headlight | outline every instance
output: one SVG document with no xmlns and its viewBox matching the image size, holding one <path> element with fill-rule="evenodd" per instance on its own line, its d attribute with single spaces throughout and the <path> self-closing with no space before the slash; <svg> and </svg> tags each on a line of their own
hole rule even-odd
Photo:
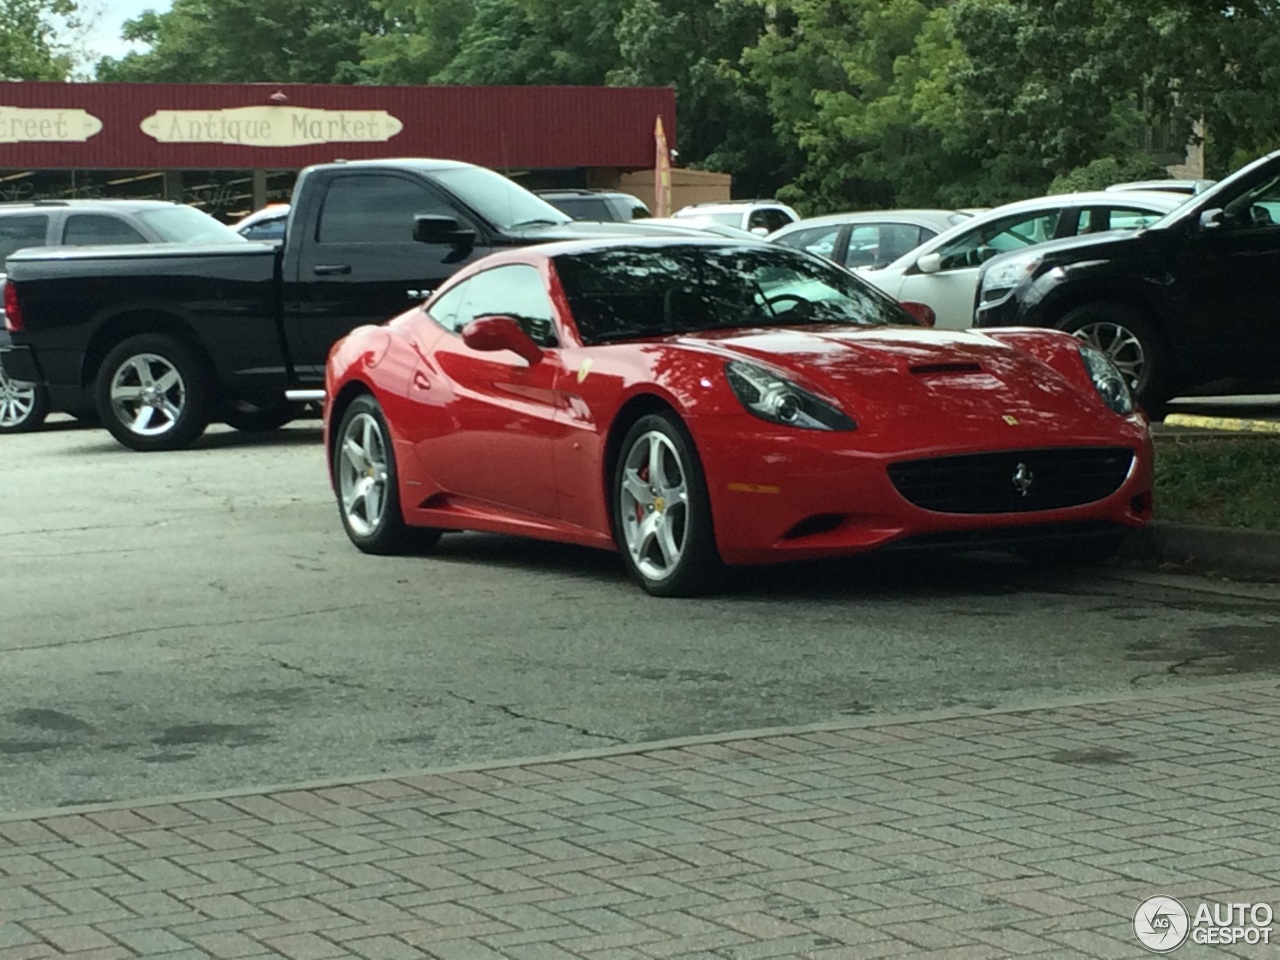
<svg viewBox="0 0 1280 960">
<path fill-rule="evenodd" d="M 991 290 L 1009 290 L 1016 286 L 1040 264 L 1042 258 L 1037 254 L 1024 254 L 996 264 L 988 269 L 983 278 L 982 287 L 984 292 Z"/>
<path fill-rule="evenodd" d="M 1123 375 L 1111 361 L 1100 351 L 1086 344 L 1079 347 L 1080 355 L 1098 393 L 1106 405 L 1117 414 L 1126 415 L 1133 413 L 1136 405 L 1131 391 Z"/>
<path fill-rule="evenodd" d="M 856 423 L 837 409 L 787 380 L 762 367 L 742 361 L 731 361 L 726 368 L 727 379 L 734 392 L 749 412 L 765 420 L 782 425 L 819 430 L 855 430 Z"/>
</svg>

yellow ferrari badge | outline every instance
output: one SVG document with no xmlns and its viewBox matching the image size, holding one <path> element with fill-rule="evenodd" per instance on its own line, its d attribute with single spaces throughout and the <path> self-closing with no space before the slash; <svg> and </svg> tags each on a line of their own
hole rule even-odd
<svg viewBox="0 0 1280 960">
<path fill-rule="evenodd" d="M 1002 416 L 1004 421 L 1007 425 L 1015 426 L 1019 423 L 1018 419 L 1013 414 L 1006 414 Z"/>
</svg>

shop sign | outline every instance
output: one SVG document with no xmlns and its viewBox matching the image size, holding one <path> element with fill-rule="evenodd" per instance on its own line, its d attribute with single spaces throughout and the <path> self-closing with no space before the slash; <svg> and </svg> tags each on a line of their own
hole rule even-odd
<svg viewBox="0 0 1280 960">
<path fill-rule="evenodd" d="M 160 143 L 226 144 L 261 147 L 291 147 L 324 143 L 363 142 L 385 142 L 403 130 L 402 121 L 383 110 L 330 110 L 273 105 L 210 110 L 160 110 L 145 118 L 140 125 L 142 131 Z"/>
<path fill-rule="evenodd" d="M 0 143 L 53 142 L 83 142 L 102 130 L 102 121 L 82 109 L 55 108 L 51 109 L 19 107 L 0 105 Z"/>
</svg>

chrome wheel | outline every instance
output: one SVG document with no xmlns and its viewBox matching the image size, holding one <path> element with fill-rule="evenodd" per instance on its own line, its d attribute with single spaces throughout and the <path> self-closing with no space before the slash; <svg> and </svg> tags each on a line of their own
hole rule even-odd
<svg viewBox="0 0 1280 960">
<path fill-rule="evenodd" d="M 370 412 L 360 412 L 348 421 L 339 442 L 338 455 L 338 480 L 343 514 L 348 526 L 358 537 L 370 537 L 381 524 L 389 502 L 388 487 L 390 475 L 387 444 L 381 426 Z"/>
<path fill-rule="evenodd" d="M 37 388 L 36 384 L 10 379 L 0 363 L 0 429 L 12 429 L 22 425 L 31 417 L 37 406 Z"/>
<path fill-rule="evenodd" d="M 623 539 L 637 570 L 646 580 L 661 580 L 670 576 L 678 565 L 685 550 L 690 524 L 690 506 L 686 470 L 672 441 L 663 432 L 651 430 L 638 436 L 626 452 L 618 492 Z"/>
<path fill-rule="evenodd" d="M 187 403 L 187 386 L 181 374 L 171 361 L 155 353 L 141 353 L 128 358 L 113 373 L 109 388 L 111 410 L 115 417 L 130 433 L 142 437 L 158 437 L 171 431 L 177 423 Z"/>
<path fill-rule="evenodd" d="M 1074 335 L 1100 350 L 1116 367 L 1125 378 L 1130 388 L 1136 391 L 1146 363 L 1146 354 L 1142 343 L 1136 335 L 1123 325 L 1112 322 L 1096 322 L 1087 324 L 1074 331 Z"/>
</svg>

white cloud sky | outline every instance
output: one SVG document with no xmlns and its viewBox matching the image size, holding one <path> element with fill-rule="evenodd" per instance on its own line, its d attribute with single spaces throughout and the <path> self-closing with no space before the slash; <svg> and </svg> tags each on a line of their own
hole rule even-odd
<svg viewBox="0 0 1280 960">
<path fill-rule="evenodd" d="M 87 47 L 90 65 L 103 57 L 118 57 L 129 51 L 130 45 L 120 39 L 121 28 L 126 21 L 135 18 L 146 10 L 151 9 L 162 12 L 171 7 L 171 0 L 81 0 L 82 16 L 93 25 L 79 45 Z"/>
</svg>

